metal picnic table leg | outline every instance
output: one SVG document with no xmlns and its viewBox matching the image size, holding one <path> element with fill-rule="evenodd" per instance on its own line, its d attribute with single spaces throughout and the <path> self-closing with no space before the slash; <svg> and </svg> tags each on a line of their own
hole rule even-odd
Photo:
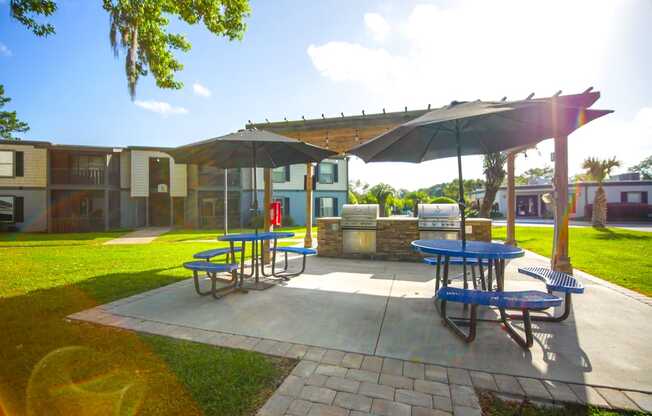
<svg viewBox="0 0 652 416">
<path fill-rule="evenodd" d="M 262 248 L 262 239 L 255 239 L 252 243 L 252 274 L 249 276 L 253 277 L 254 282 L 247 282 L 243 284 L 246 289 L 253 290 L 265 290 L 275 285 L 269 282 L 261 281 L 260 278 L 261 272 L 261 268 L 264 268 L 264 264 L 262 260 L 263 251 Z M 265 274 L 263 269 L 262 273 L 264 278 Z"/>
<path fill-rule="evenodd" d="M 440 284 L 441 280 L 441 275 L 440 271 L 441 267 L 440 268 L 441 260 L 441 255 L 437 255 L 436 274 L 435 294 L 435 301 L 436 299 L 436 294 L 439 289 Z"/>
<path fill-rule="evenodd" d="M 479 259 L 479 266 L 478 264 L 479 269 L 481 284 L 482 291 L 483 290 L 487 290 L 487 286 L 485 281 L 484 270 L 483 266 L 482 259 Z"/>
</svg>

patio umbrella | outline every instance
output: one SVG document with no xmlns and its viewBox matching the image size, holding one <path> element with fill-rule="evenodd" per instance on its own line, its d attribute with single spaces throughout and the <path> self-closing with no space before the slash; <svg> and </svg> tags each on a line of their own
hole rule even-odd
<svg viewBox="0 0 652 416">
<path fill-rule="evenodd" d="M 177 162 L 185 163 L 206 164 L 221 168 L 254 168 L 251 210 L 258 215 L 257 178 L 255 167 L 272 168 L 300 163 L 318 162 L 337 153 L 332 151 L 308 144 L 296 139 L 287 137 L 263 130 L 253 129 L 246 129 L 222 136 L 201 141 L 178 147 L 169 152 Z"/>
<path fill-rule="evenodd" d="M 366 162 L 379 162 L 386 161 L 419 163 L 425 161 L 456 156 L 458 161 L 459 203 L 461 214 L 461 234 L 464 245 L 466 240 L 465 230 L 464 195 L 461 156 L 497 152 L 535 144 L 545 139 L 561 135 L 567 135 L 582 125 L 611 112 L 610 110 L 595 110 L 562 105 L 561 96 L 559 101 L 554 100 L 526 100 L 506 102 L 453 102 L 449 105 L 429 112 L 355 147 L 348 152 L 360 157 Z"/>
</svg>

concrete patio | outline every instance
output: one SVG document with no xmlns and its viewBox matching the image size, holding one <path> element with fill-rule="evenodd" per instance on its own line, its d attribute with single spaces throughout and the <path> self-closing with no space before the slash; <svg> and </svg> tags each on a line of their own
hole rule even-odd
<svg viewBox="0 0 652 416">
<path fill-rule="evenodd" d="M 311 350 L 335 351 L 343 356 L 347 353 L 362 357 L 383 357 L 387 362 L 396 361 L 449 368 L 470 370 L 472 374 L 493 374 L 497 380 L 503 375 L 543 381 L 593 386 L 650 393 L 652 389 L 652 357 L 649 353 L 652 328 L 652 301 L 648 298 L 579 272 L 575 273 L 586 286 L 586 294 L 575 296 L 573 313 L 565 323 L 534 323 L 535 342 L 531 351 L 525 351 L 516 345 L 501 327 L 494 323 L 479 323 L 477 340 L 471 344 L 464 344 L 442 325 L 433 303 L 434 283 L 433 269 L 422 264 L 372 261 L 360 261 L 311 257 L 305 274 L 265 291 L 234 294 L 220 300 L 197 296 L 189 280 L 115 302 L 93 310 L 74 314 L 73 318 L 222 345 L 226 336 L 237 337 L 230 345 L 273 353 L 276 347 L 277 355 L 292 356 L 289 351 L 302 351 L 297 357 L 312 360 L 305 355 Z M 508 290 L 544 288 L 540 282 L 516 273 L 517 265 L 546 265 L 548 259 L 528 252 L 525 257 L 508 263 L 506 285 Z M 482 316 L 491 317 L 493 312 L 485 309 Z M 461 308 L 452 310 L 461 315 Z M 644 401 L 652 396 L 643 394 Z"/>
</svg>

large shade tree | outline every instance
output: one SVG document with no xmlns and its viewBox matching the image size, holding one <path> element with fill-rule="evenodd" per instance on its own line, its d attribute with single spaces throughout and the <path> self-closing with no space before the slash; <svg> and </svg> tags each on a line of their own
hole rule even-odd
<svg viewBox="0 0 652 416">
<path fill-rule="evenodd" d="M 493 206 L 496 195 L 505 177 L 506 173 L 504 167 L 507 157 L 506 153 L 502 152 L 488 153 L 484 157 L 483 166 L 485 177 L 485 193 L 480 208 L 480 216 L 487 218 L 489 217 Z"/>
<path fill-rule="evenodd" d="M 592 214 L 592 226 L 601 228 L 605 227 L 607 222 L 607 200 L 605 192 L 602 185 L 604 181 L 609 175 L 613 168 L 620 166 L 620 162 L 614 157 L 610 159 L 602 160 L 597 158 L 589 157 L 583 161 L 582 169 L 585 169 L 586 177 L 597 182 L 598 186 L 594 199 Z"/>
<path fill-rule="evenodd" d="M 12 100 L 8 97 L 5 97 L 4 92 L 4 86 L 0 84 L 0 138 L 6 140 L 17 140 L 15 133 L 22 133 L 28 131 L 29 127 L 27 123 L 20 121 L 17 117 L 16 111 L 5 111 L 1 109 Z"/>
<path fill-rule="evenodd" d="M 102 0 L 102 5 L 109 15 L 109 41 L 117 58 L 122 51 L 125 56 L 124 64 L 128 87 L 131 98 L 135 98 L 137 81 L 151 72 L 159 88 L 180 89 L 184 85 L 175 78 L 175 73 L 182 70 L 183 66 L 173 53 L 178 50 L 186 53 L 192 46 L 182 34 L 168 32 L 169 18 L 177 18 L 191 25 L 202 23 L 213 34 L 225 37 L 230 40 L 241 39 L 246 28 L 244 20 L 250 13 L 249 0 Z M 52 16 L 57 10 L 58 0 L 10 0 L 11 15 L 38 36 L 48 36 L 56 33 L 53 24 L 41 22 L 37 19 Z"/>
</svg>

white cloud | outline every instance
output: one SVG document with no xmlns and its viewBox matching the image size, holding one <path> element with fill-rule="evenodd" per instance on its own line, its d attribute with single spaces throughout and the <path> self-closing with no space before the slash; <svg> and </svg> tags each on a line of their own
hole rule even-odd
<svg viewBox="0 0 652 416">
<path fill-rule="evenodd" d="M 0 56 L 11 57 L 13 54 L 10 48 L 4 44 L 5 43 L 0 42 Z"/>
<path fill-rule="evenodd" d="M 550 95 L 561 89 L 566 93 L 580 92 L 594 83 L 598 88 L 608 77 L 613 63 L 609 61 L 609 51 L 619 48 L 620 33 L 628 25 L 624 16 L 629 3 L 604 0 L 551 0 L 544 2 L 529 0 L 506 0 L 498 2 L 479 0 L 464 0 L 443 5 L 421 4 L 413 7 L 403 20 L 389 23 L 377 15 L 388 28 L 379 30 L 378 34 L 392 32 L 393 36 L 391 45 L 381 47 L 346 41 L 332 41 L 309 46 L 307 52 L 315 68 L 324 78 L 336 83 L 345 83 L 354 88 L 368 110 L 370 106 L 393 108 L 423 108 L 429 104 L 437 107 L 455 100 L 497 100 L 505 96 L 511 99 L 523 98 L 533 91 L 538 96 Z M 617 113 L 593 122 L 574 133 L 570 140 L 569 171 L 579 170 L 579 165 L 588 152 L 601 157 L 614 152 L 614 137 L 624 139 L 635 155 L 652 146 L 652 140 L 645 126 L 652 110 L 644 109 L 634 117 Z M 418 165 L 406 164 L 367 164 L 354 160 L 351 164 L 351 177 L 374 183 L 383 181 L 411 189 L 453 179 L 456 175 L 455 159 L 446 159 Z M 527 168 L 539 163 L 550 163 L 551 140 L 541 144 L 541 156 L 532 151 L 528 159 L 520 158 L 517 167 Z M 482 177 L 481 159 L 477 157 L 464 157 L 465 178 Z M 373 16 L 375 12 L 364 15 L 366 28 L 375 40 Z M 624 149 L 618 149 L 617 156 L 628 165 L 633 157 Z M 542 22 L 553 22 L 553 29 Z"/>
<path fill-rule="evenodd" d="M 196 95 L 204 97 L 210 97 L 212 94 L 211 90 L 201 84 L 197 82 L 196 81 L 193 85 L 193 91 Z"/>
<path fill-rule="evenodd" d="M 366 29 L 374 40 L 381 42 L 386 38 L 389 33 L 391 29 L 390 25 L 384 18 L 384 17 L 377 13 L 366 13 L 364 16 L 364 21 Z"/>
<path fill-rule="evenodd" d="M 142 100 L 137 100 L 133 103 L 137 106 L 149 111 L 154 112 L 160 114 L 164 116 L 170 115 L 187 114 L 188 112 L 187 108 L 174 106 L 166 102 L 152 100 L 140 101 Z"/>
</svg>

